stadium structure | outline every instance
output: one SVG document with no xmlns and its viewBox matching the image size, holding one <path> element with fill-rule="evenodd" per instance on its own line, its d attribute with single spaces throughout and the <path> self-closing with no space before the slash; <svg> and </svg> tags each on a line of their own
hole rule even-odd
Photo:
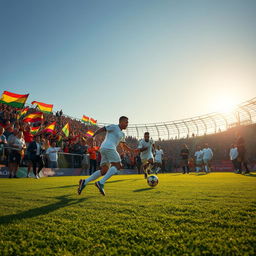
<svg viewBox="0 0 256 256">
<path fill-rule="evenodd" d="M 252 99 L 237 105 L 234 110 L 228 113 L 213 113 L 180 120 L 163 122 L 156 123 L 140 124 L 130 124 L 125 132 L 127 136 L 131 136 L 137 138 L 137 139 L 142 138 L 145 131 L 148 131 L 154 140 L 160 140 L 178 139 L 196 136 L 206 135 L 224 131 L 242 125 L 248 125 L 256 123 L 256 96 Z M 109 125 L 106 123 L 100 123 L 97 125 L 102 126 Z"/>
</svg>

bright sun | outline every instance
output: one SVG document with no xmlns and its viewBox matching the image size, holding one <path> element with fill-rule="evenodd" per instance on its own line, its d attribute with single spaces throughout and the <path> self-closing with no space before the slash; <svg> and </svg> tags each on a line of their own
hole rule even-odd
<svg viewBox="0 0 256 256">
<path fill-rule="evenodd" d="M 232 112 L 235 108 L 237 104 L 237 103 L 234 99 L 227 97 L 219 97 L 217 101 L 216 100 L 217 107 L 217 111 L 220 112 L 225 113 Z"/>
</svg>

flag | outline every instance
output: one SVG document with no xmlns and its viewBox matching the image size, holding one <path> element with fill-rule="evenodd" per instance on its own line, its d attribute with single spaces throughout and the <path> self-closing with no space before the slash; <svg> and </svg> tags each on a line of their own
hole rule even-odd
<svg viewBox="0 0 256 256">
<path fill-rule="evenodd" d="M 43 113 L 41 112 L 34 112 L 36 113 L 32 113 L 24 117 L 23 122 L 28 122 L 32 123 L 35 122 L 39 122 L 43 120 Z"/>
<path fill-rule="evenodd" d="M 32 105 L 35 104 L 36 104 L 41 111 L 45 113 L 52 113 L 53 105 L 54 104 L 48 104 L 36 101 L 31 102 Z"/>
<path fill-rule="evenodd" d="M 88 130 L 86 134 L 86 136 L 91 137 L 94 135 L 94 132 L 90 130 Z"/>
<path fill-rule="evenodd" d="M 28 110 L 29 110 L 29 107 L 27 107 L 23 109 L 17 111 L 17 119 L 20 119 L 21 117 L 26 115 Z"/>
<path fill-rule="evenodd" d="M 63 128 L 62 130 L 66 137 L 70 136 L 69 135 L 70 130 L 69 123 L 67 123 Z"/>
<path fill-rule="evenodd" d="M 40 126 L 36 127 L 31 127 L 30 132 L 30 133 L 34 135 L 39 131 L 40 127 Z"/>
<path fill-rule="evenodd" d="M 44 132 L 49 133 L 53 133 L 55 128 L 56 122 L 56 121 L 52 123 L 46 127 L 43 131 Z"/>
<path fill-rule="evenodd" d="M 84 115 L 83 114 L 82 120 L 84 123 L 88 123 L 89 121 L 89 117 L 88 117 Z"/>
<path fill-rule="evenodd" d="M 95 120 L 92 118 L 90 118 L 90 124 L 92 125 L 96 125 L 97 124 L 97 120 Z"/>
<path fill-rule="evenodd" d="M 26 101 L 29 95 L 29 94 L 22 95 L 13 93 L 6 91 L 4 91 L 0 100 L 0 103 L 8 104 L 9 105 L 18 108 L 23 108 Z"/>
</svg>

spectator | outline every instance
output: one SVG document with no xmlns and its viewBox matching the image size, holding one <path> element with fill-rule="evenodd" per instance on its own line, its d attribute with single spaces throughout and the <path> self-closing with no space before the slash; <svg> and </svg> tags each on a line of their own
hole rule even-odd
<svg viewBox="0 0 256 256">
<path fill-rule="evenodd" d="M 21 131 L 14 130 L 12 135 L 10 135 L 8 140 L 8 144 L 11 148 L 9 158 L 9 178 L 17 178 L 17 171 L 19 167 L 21 160 L 24 155 L 24 150 L 26 147 L 25 141 L 23 137 L 23 132 Z"/>
<path fill-rule="evenodd" d="M 4 132 L 4 128 L 0 126 L 0 161 L 2 162 L 4 159 L 4 155 L 5 151 L 4 147 L 7 145 L 7 141 L 5 135 L 3 134 Z"/>
<path fill-rule="evenodd" d="M 44 165 L 42 155 L 43 150 L 41 140 L 40 142 L 40 137 L 39 135 L 34 137 L 34 141 L 29 144 L 27 151 L 28 151 L 30 156 L 30 160 L 32 161 L 33 167 L 33 172 L 36 178 L 38 179 L 40 178 L 39 173 L 40 172 Z M 27 176 L 27 178 L 29 174 L 28 172 Z M 38 170 L 37 168 L 38 166 Z"/>
<path fill-rule="evenodd" d="M 56 147 L 56 143 L 57 142 L 53 141 L 52 140 L 51 145 L 46 151 L 46 155 L 48 156 L 49 163 L 49 167 L 52 168 L 58 168 L 58 153 L 61 149 L 60 147 Z"/>
<path fill-rule="evenodd" d="M 90 166 L 89 171 L 90 169 L 90 175 L 97 170 L 97 152 L 99 151 L 99 147 L 97 147 L 95 142 L 94 141 L 92 146 L 88 148 L 89 157 L 90 161 Z"/>
</svg>

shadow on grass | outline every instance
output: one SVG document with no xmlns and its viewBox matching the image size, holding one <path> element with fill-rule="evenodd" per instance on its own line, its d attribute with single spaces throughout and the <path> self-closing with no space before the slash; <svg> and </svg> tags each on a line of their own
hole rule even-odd
<svg viewBox="0 0 256 256">
<path fill-rule="evenodd" d="M 132 192 L 141 192 L 146 191 L 154 189 L 152 188 L 148 187 L 150 188 L 144 188 L 135 190 Z"/>
<path fill-rule="evenodd" d="M 0 216 L 0 225 L 7 224 L 26 219 L 48 214 L 61 208 L 76 204 L 81 203 L 88 199 L 89 198 L 84 198 L 76 199 L 68 198 L 68 195 L 62 195 L 64 196 L 59 196 L 54 198 L 59 200 L 59 201 L 48 205 L 36 208 L 21 212 L 22 213 L 13 214 L 2 216 Z"/>
<path fill-rule="evenodd" d="M 255 173 L 250 172 L 249 174 L 244 174 L 244 176 L 248 177 L 252 177 L 256 178 L 256 173 L 254 172 Z"/>
</svg>

